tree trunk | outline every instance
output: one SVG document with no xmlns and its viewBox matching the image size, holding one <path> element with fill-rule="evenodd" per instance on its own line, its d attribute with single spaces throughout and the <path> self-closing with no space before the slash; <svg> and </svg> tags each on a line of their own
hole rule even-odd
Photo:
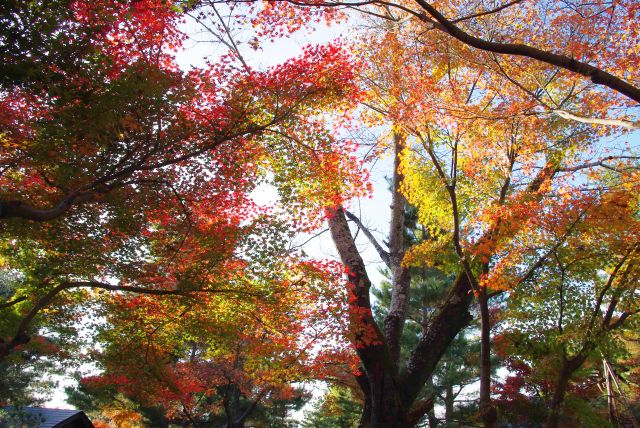
<svg viewBox="0 0 640 428">
<path fill-rule="evenodd" d="M 363 372 L 355 376 L 357 382 L 364 396 L 362 412 L 358 427 L 359 428 L 370 428 L 371 416 L 371 390 L 368 378 L 366 374 Z M 365 370 L 362 367 L 361 370 Z"/>
<path fill-rule="evenodd" d="M 421 337 L 418 344 L 412 353 L 404 371 L 399 375 L 400 383 L 402 387 L 402 394 L 405 405 L 414 401 L 427 380 L 432 374 L 438 363 L 453 340 L 460 331 L 467 326 L 472 319 L 468 309 L 472 299 L 471 286 L 466 273 L 460 273 L 456 279 L 446 299 L 433 319 L 427 330 Z"/>
<path fill-rule="evenodd" d="M 392 296 L 390 309 L 388 314 L 384 320 L 384 335 L 387 340 L 392 360 L 397 365 L 400 355 L 400 343 L 406 316 L 406 311 L 407 303 L 409 299 L 410 277 L 409 269 L 400 266 L 401 259 L 393 272 L 392 283 Z"/>
<path fill-rule="evenodd" d="M 370 376 L 371 390 L 372 397 L 371 402 L 371 428 L 408 428 L 406 410 L 402 406 L 400 399 L 398 390 L 395 379 L 391 376 L 384 369 L 380 369 L 375 375 Z M 371 377 L 374 379 L 371 383 Z"/>
<path fill-rule="evenodd" d="M 480 411 L 485 428 L 495 428 L 497 420 L 497 412 L 491 401 L 491 362 L 490 358 L 491 338 L 491 328 L 489 311 L 488 306 L 488 297 L 486 287 L 482 287 L 479 293 L 478 300 L 480 308 L 481 322 L 481 337 L 480 368 Z"/>
<path fill-rule="evenodd" d="M 564 358 L 561 370 L 556 381 L 554 393 L 551 401 L 549 405 L 549 413 L 545 424 L 545 428 L 557 428 L 559 424 L 563 402 L 569 383 L 571 377 L 575 371 L 579 369 L 586 360 L 587 356 L 587 352 L 582 352 L 570 359 Z"/>
<path fill-rule="evenodd" d="M 453 386 L 447 384 L 445 394 L 445 421 L 447 425 L 453 421 L 454 402 L 453 391 Z"/>
<path fill-rule="evenodd" d="M 400 343 L 404 326 L 409 298 L 411 276 L 408 268 L 401 265 L 405 254 L 405 245 L 404 241 L 406 200 L 401 191 L 403 176 L 400 171 L 401 154 L 405 147 L 405 140 L 402 134 L 394 133 L 394 168 L 392 186 L 392 197 L 389 242 L 388 246 L 389 250 L 388 264 L 392 274 L 392 292 L 390 306 L 388 314 L 385 318 L 383 328 L 392 359 L 397 368 L 400 352 Z"/>
<path fill-rule="evenodd" d="M 365 397 L 365 408 L 360 426 L 374 428 L 402 428 L 410 426 L 409 413 L 422 388 L 446 350 L 457 334 L 468 325 L 472 318 L 468 310 L 472 297 L 470 281 L 465 273 L 458 274 L 445 301 L 413 351 L 403 373 L 398 374 L 397 359 L 392 355 L 387 338 L 399 338 L 404 321 L 408 290 L 396 300 L 399 316 L 398 328 L 386 330 L 390 336 L 385 335 L 376 324 L 372 313 L 369 293 L 371 285 L 365 266 L 356 246 L 342 206 L 327 210 L 327 216 L 332 239 L 343 263 L 347 269 L 349 293 L 349 328 L 353 337 L 354 345 L 368 382 L 368 387 L 359 382 Z M 389 248 L 403 248 L 394 244 Z M 367 414 L 370 419 L 366 421 Z"/>
<path fill-rule="evenodd" d="M 403 406 L 400 397 L 396 379 L 396 368 L 391 356 L 384 336 L 375 322 L 372 312 L 369 293 L 371 284 L 366 271 L 364 263 L 358 251 L 349 228 L 343 208 L 339 207 L 328 212 L 328 222 L 332 238 L 342 261 L 348 270 L 349 294 L 349 328 L 353 336 L 357 353 L 369 383 L 369 389 L 364 391 L 365 396 L 370 395 L 371 428 L 404 428 L 406 424 L 406 410 Z"/>
</svg>

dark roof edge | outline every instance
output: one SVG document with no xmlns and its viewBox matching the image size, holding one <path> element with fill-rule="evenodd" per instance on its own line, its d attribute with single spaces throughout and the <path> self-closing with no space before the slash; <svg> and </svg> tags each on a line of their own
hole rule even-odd
<svg viewBox="0 0 640 428">
<path fill-rule="evenodd" d="M 93 424 L 88 417 L 83 411 L 77 411 L 79 412 L 53 426 L 52 428 L 57 428 L 62 427 L 68 423 L 80 420 L 87 428 L 94 428 Z"/>
</svg>

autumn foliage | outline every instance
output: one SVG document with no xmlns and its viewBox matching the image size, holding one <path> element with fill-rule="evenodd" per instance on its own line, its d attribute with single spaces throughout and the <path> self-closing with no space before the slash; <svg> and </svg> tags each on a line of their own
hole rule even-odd
<svg viewBox="0 0 640 428">
<path fill-rule="evenodd" d="M 596 424 L 605 420 L 619 425 L 635 410 L 631 404 L 612 404 L 615 383 L 621 402 L 636 396 L 638 292 L 640 241 L 637 135 L 640 94 L 640 5 L 634 1 L 559 2 L 554 0 L 491 2 L 402 0 L 397 2 L 273 1 L 261 2 L 53 0 L 4 3 L 0 12 L 0 373 L 36 362 L 93 363 L 97 370 L 84 376 L 76 393 L 92 405 L 104 425 L 172 424 L 238 427 L 279 417 L 276 411 L 309 398 L 302 383 L 316 381 L 347 385 L 362 402 L 361 427 L 403 427 L 438 423 L 437 400 L 446 401 L 444 423 L 453 423 L 454 403 L 470 422 L 489 426 L 536 423 L 551 427 Z M 453 402 L 451 386 L 439 375 L 457 338 L 478 336 L 479 399 L 469 406 Z M 389 177 L 391 204 L 388 234 L 381 239 L 354 201 L 372 195 L 371 172 Z M 349 29 L 341 40 L 301 46 L 299 54 L 266 67 L 258 64 L 267 47 L 323 27 Z M 368 240 L 389 275 L 389 302 L 384 314 L 371 294 L 375 286 L 360 237 Z M 307 255 L 296 243 L 321 235 L 327 225 L 340 262 Z M 212 48 L 196 67 L 183 65 L 197 41 Z M 420 308 L 414 296 L 435 278 L 444 286 L 437 296 L 425 294 Z M 509 374 L 497 381 L 495 365 L 502 365 Z M 375 172 L 381 158 L 390 171 Z M 0 394 L 0 404 L 16 401 Z"/>
</svg>

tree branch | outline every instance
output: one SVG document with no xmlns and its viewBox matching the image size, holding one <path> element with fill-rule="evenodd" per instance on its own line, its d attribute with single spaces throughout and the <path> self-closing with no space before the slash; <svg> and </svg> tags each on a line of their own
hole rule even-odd
<svg viewBox="0 0 640 428">
<path fill-rule="evenodd" d="M 23 296 L 10 301 L 8 301 L 2 304 L 0 304 L 0 309 L 3 309 L 14 305 L 23 301 L 27 299 L 27 297 Z"/>
<path fill-rule="evenodd" d="M 576 121 L 582 123 L 608 126 L 623 127 L 632 130 L 640 129 L 640 121 L 633 121 L 622 119 L 596 118 L 591 118 L 577 115 L 564 110 L 556 109 L 551 109 L 552 112 L 565 119 L 570 120 Z"/>
<path fill-rule="evenodd" d="M 392 269 L 389 252 L 385 251 L 375 238 L 369 229 L 362 224 L 361 220 L 357 216 L 345 209 L 344 213 L 349 220 L 353 221 L 358 227 L 358 228 L 362 230 L 364 234 L 372 244 L 378 253 L 380 257 L 385 264 L 389 269 Z"/>
<path fill-rule="evenodd" d="M 512 55 L 528 57 L 552 65 L 557 66 L 589 78 L 593 83 L 606 86 L 621 94 L 635 101 L 640 103 L 640 89 L 617 77 L 603 70 L 570 57 L 542 50 L 525 44 L 503 43 L 488 41 L 468 34 L 446 18 L 435 8 L 425 0 L 414 0 L 417 4 L 446 29 L 451 36 L 466 44 L 481 50 L 506 55 Z M 430 19 L 425 16 L 421 20 L 431 24 Z"/>
<path fill-rule="evenodd" d="M 476 13 L 459 18 L 450 21 L 453 23 L 456 23 L 467 20 L 480 17 L 485 16 L 496 13 L 505 9 L 511 6 L 519 3 L 524 0 L 514 0 L 510 2 L 490 10 Z"/>
<path fill-rule="evenodd" d="M 74 205 L 84 203 L 92 200 L 94 196 L 93 193 L 87 192 L 84 193 L 72 192 L 51 208 L 45 209 L 40 209 L 29 205 L 22 201 L 12 200 L 14 201 L 0 201 L 0 219 L 19 218 L 36 221 L 48 221 L 56 218 L 64 214 Z"/>
</svg>

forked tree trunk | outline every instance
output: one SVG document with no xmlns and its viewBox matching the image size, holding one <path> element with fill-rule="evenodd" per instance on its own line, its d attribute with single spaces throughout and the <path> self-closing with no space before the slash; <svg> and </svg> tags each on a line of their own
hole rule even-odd
<svg viewBox="0 0 640 428">
<path fill-rule="evenodd" d="M 370 397 L 370 428 L 405 428 L 406 410 L 403 408 L 396 379 L 396 368 L 391 356 L 384 336 L 374 320 L 369 295 L 371 284 L 366 271 L 364 263 L 358 251 L 346 220 L 343 208 L 337 208 L 328 213 L 328 221 L 331 234 L 342 261 L 348 270 L 350 331 L 354 338 L 354 344 L 364 372 L 368 381 L 368 390 L 363 391 L 365 395 Z"/>
<path fill-rule="evenodd" d="M 557 428 L 559 425 L 560 419 L 562 412 L 562 408 L 571 377 L 584 363 L 587 358 L 587 352 L 582 352 L 570 359 L 563 359 L 563 363 L 555 383 L 555 387 L 551 402 L 549 404 L 549 413 L 545 424 L 545 428 Z"/>
</svg>

